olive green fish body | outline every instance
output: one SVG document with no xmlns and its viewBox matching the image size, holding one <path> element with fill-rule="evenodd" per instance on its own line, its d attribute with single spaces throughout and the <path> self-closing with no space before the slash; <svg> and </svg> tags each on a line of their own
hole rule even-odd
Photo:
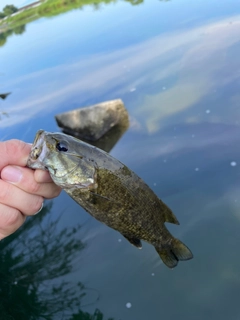
<svg viewBox="0 0 240 320">
<path fill-rule="evenodd" d="M 80 205 L 95 218 L 110 227 L 118 231 L 134 245 L 141 249 L 141 240 L 145 240 L 153 245 L 166 265 L 171 268 L 176 266 L 179 260 L 188 260 L 192 258 L 192 253 L 183 243 L 173 237 L 165 226 L 165 222 L 180 224 L 172 212 L 136 174 L 115 158 L 101 150 L 72 137 L 59 133 L 47 133 L 43 131 L 39 131 L 36 136 L 28 161 L 28 166 L 32 168 L 48 169 L 54 182 L 60 186 Z"/>
<path fill-rule="evenodd" d="M 164 235 L 168 236 L 168 232 L 164 225 L 165 220 L 164 215 L 159 213 L 164 211 L 171 212 L 157 197 L 145 183 L 132 172 L 124 166 L 124 167 L 118 170 L 113 173 L 107 169 L 97 169 L 97 190 L 89 190 L 79 189 L 67 190 L 67 193 L 87 211 L 98 220 L 117 230 L 126 236 L 132 237 L 145 240 L 155 245 L 165 242 L 161 239 Z M 146 199 L 146 193 L 148 191 L 148 199 Z M 159 230 L 161 231 L 159 238 Z"/>
</svg>

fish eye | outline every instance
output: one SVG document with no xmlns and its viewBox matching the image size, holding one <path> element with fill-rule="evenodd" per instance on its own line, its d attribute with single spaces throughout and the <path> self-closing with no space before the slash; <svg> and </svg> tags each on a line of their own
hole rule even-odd
<svg viewBox="0 0 240 320">
<path fill-rule="evenodd" d="M 68 145 L 65 141 L 61 141 L 57 143 L 56 146 L 57 150 L 61 152 L 67 152 L 68 150 Z"/>
</svg>

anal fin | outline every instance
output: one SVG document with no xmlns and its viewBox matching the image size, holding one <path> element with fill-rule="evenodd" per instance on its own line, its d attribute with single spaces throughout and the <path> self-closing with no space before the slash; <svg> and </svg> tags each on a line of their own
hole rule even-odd
<svg viewBox="0 0 240 320">
<path fill-rule="evenodd" d="M 128 237 L 130 236 L 123 235 L 130 243 L 140 249 L 142 249 L 142 245 L 141 240 L 133 237 Z"/>
</svg>

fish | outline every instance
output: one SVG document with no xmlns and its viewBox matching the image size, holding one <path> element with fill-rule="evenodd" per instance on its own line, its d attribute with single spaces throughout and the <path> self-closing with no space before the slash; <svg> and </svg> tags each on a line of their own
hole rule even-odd
<svg viewBox="0 0 240 320">
<path fill-rule="evenodd" d="M 92 216 L 109 227 L 119 232 L 134 246 L 141 249 L 142 245 L 141 239 L 153 245 L 165 265 L 170 268 L 176 267 L 179 261 L 189 260 L 193 258 L 193 255 L 189 248 L 179 240 L 173 237 L 166 227 L 165 222 L 179 225 L 179 222 L 169 207 L 163 202 L 158 197 L 142 179 L 125 165 L 111 155 L 100 149 L 71 136 L 61 133 L 51 133 L 40 129 L 36 134 L 27 162 L 28 168 L 37 169 L 48 170 L 52 179 L 56 185 L 60 186 L 63 190 Z"/>
</svg>

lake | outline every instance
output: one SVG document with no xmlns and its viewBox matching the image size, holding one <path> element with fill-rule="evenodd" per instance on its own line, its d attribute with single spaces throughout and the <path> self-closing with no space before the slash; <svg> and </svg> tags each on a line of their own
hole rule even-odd
<svg viewBox="0 0 240 320">
<path fill-rule="evenodd" d="M 240 4 L 238 0 L 220 1 L 181 1 L 138 0 L 120 1 L 116 0 L 82 4 L 78 1 L 65 7 L 52 7 L 52 11 L 43 10 L 40 16 L 35 14 L 23 25 L 19 22 L 8 30 L 3 28 L 0 37 L 0 93 L 12 92 L 5 100 L 0 100 L 0 128 L 1 140 L 16 138 L 32 143 L 37 130 L 59 131 L 54 116 L 59 113 L 113 99 L 122 99 L 130 115 L 130 126 L 110 153 L 137 173 L 173 211 L 180 222 L 180 226 L 166 224 L 172 234 L 187 244 L 194 254 L 194 259 L 181 263 L 172 271 L 163 264 L 152 245 L 143 242 L 143 250 L 137 250 L 119 233 L 96 221 L 63 192 L 57 199 L 46 201 L 42 213 L 29 219 L 19 231 L 1 242 L 0 319 L 124 320 L 195 319 L 213 320 L 239 319 L 238 297 L 240 290 L 240 258 L 237 253 L 240 243 L 240 69 Z"/>
</svg>

